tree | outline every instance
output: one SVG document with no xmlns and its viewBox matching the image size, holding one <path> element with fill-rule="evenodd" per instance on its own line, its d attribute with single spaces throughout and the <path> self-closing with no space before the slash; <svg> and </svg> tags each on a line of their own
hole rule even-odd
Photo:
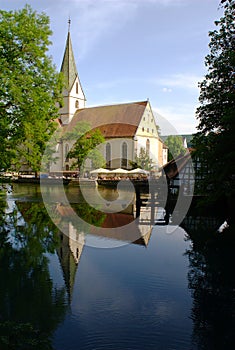
<svg viewBox="0 0 235 350">
<path fill-rule="evenodd" d="M 177 157 L 181 154 L 185 154 L 186 151 L 184 147 L 182 137 L 178 135 L 172 135 L 168 136 L 165 142 L 165 144 L 168 148 L 169 149 L 168 156 L 168 161 L 169 161 Z"/>
<path fill-rule="evenodd" d="M 47 142 L 55 129 L 55 125 L 53 121 L 58 117 L 58 111 L 57 102 L 61 103 L 62 79 L 61 75 L 56 72 L 56 68 L 52 63 L 51 58 L 47 56 L 48 47 L 51 43 L 48 38 L 52 33 L 49 27 L 49 19 L 44 13 L 39 14 L 32 10 L 31 6 L 26 5 L 23 9 L 16 11 L 6 11 L 0 10 L 0 78 L 1 82 L 0 87 L 0 149 L 1 169 L 7 169 L 12 163 L 19 169 L 23 161 L 36 172 L 40 169 L 40 161 Z"/>
<path fill-rule="evenodd" d="M 92 131 L 90 124 L 86 122 L 79 122 L 73 130 L 65 134 L 63 138 L 65 140 L 71 140 L 75 141 L 74 145 L 68 154 L 68 158 L 73 159 L 72 167 L 77 167 L 82 172 L 86 159 L 90 159 L 92 163 L 95 168 L 99 167 L 105 164 L 105 160 L 99 151 L 96 147 L 101 144 L 105 142 L 105 139 L 99 129 L 93 129 Z"/>
<path fill-rule="evenodd" d="M 150 170 L 153 168 L 153 162 L 149 155 L 147 151 L 144 147 L 141 147 L 139 153 L 139 155 L 136 155 L 134 162 L 130 161 L 130 165 L 131 165 L 133 169 L 138 168 L 144 169 L 149 171 Z"/>
<path fill-rule="evenodd" d="M 235 24 L 235 1 L 223 0 L 224 13 L 220 20 L 215 21 L 216 29 L 209 32 L 210 42 L 209 46 L 210 52 L 205 59 L 205 64 L 208 70 L 203 81 L 199 84 L 200 90 L 199 100 L 201 105 L 197 108 L 196 115 L 199 122 L 198 128 L 199 132 L 194 136 L 193 143 L 196 151 L 194 156 L 200 159 L 202 167 L 209 168 L 204 177 L 202 191 L 206 191 L 212 201 L 216 201 L 225 196 L 231 201 L 235 194 L 234 177 L 235 179 L 235 145 L 234 141 L 235 127 Z"/>
</svg>

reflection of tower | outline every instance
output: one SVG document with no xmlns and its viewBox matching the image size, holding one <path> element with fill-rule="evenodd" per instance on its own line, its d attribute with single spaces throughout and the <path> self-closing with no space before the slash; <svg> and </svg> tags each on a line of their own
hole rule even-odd
<svg viewBox="0 0 235 350">
<path fill-rule="evenodd" d="M 68 230 L 65 231 L 69 233 L 68 236 L 61 232 L 59 233 L 60 243 L 57 249 L 57 253 L 59 258 L 63 273 L 63 275 L 68 295 L 69 302 L 71 302 L 71 298 L 76 274 L 77 268 L 82 252 L 84 244 L 84 236 L 77 233 L 77 232 L 74 228 L 71 223 L 68 223 Z"/>
</svg>

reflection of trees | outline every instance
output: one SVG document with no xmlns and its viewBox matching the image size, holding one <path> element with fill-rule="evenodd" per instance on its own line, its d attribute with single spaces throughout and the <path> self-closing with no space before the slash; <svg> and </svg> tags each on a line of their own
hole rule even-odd
<svg viewBox="0 0 235 350">
<path fill-rule="evenodd" d="M 54 252 L 57 242 L 57 236 L 55 228 L 47 215 L 43 204 L 39 203 L 18 203 L 16 208 L 10 213 L 5 215 L 2 209 L 0 215 L 1 228 L 0 229 L 0 279 L 1 283 L 0 296 L 0 349 L 51 349 L 50 338 L 59 323 L 63 319 L 66 308 L 65 301 L 65 290 L 53 287 L 48 268 L 48 260 L 44 253 L 50 252 Z"/>
<path fill-rule="evenodd" d="M 87 203 L 84 203 L 80 204 L 71 204 L 71 206 L 74 210 L 79 216 L 82 219 L 86 222 L 92 225 L 99 227 L 101 226 L 106 216 L 106 214 L 100 211 L 99 211 L 92 207 Z"/>
<path fill-rule="evenodd" d="M 192 242 L 193 243 L 191 249 L 187 251 L 190 265 L 188 274 L 189 288 L 191 289 L 194 300 L 192 310 L 192 318 L 194 322 L 194 342 L 197 343 L 200 350 L 207 349 L 235 349 L 235 337 L 234 333 L 235 325 L 235 276 L 234 272 L 235 260 L 234 248 L 235 248 L 234 238 L 231 238 L 231 233 L 226 233 L 220 234 L 201 230 L 191 236 Z"/>
</svg>

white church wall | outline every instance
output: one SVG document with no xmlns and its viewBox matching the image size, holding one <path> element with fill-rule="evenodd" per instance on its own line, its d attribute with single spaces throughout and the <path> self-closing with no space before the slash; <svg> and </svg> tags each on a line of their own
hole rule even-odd
<svg viewBox="0 0 235 350">
<path fill-rule="evenodd" d="M 150 103 L 148 103 L 139 125 L 137 129 L 136 135 L 137 141 L 138 139 L 137 146 L 137 156 L 139 153 L 141 148 L 144 148 L 146 151 L 146 145 L 148 141 L 149 143 L 149 155 L 152 160 L 154 165 L 158 165 L 159 161 L 158 159 L 159 149 L 159 139 L 158 132 L 154 116 L 151 109 Z"/>
<path fill-rule="evenodd" d="M 134 160 L 135 153 L 134 150 L 134 140 L 131 138 L 116 138 L 112 139 L 106 140 L 106 142 L 102 144 L 101 149 L 102 154 L 105 160 L 108 162 L 107 155 L 107 144 L 110 144 L 110 162 L 109 166 L 111 169 L 120 168 L 125 168 L 129 169 L 131 168 L 129 162 Z M 122 148 L 124 141 L 126 144 L 127 158 L 126 162 L 122 162 L 123 152 L 123 148 Z"/>
<path fill-rule="evenodd" d="M 63 92 L 63 98 L 64 104 L 62 108 L 60 108 L 59 113 L 61 115 L 61 119 L 63 123 L 63 124 L 67 124 L 71 121 L 73 116 L 77 109 L 85 108 L 85 97 L 79 80 L 77 76 L 70 92 L 65 89 Z"/>
</svg>

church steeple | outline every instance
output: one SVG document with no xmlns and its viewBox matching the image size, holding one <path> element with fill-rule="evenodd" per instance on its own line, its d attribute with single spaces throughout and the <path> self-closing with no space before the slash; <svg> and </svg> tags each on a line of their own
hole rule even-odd
<svg viewBox="0 0 235 350">
<path fill-rule="evenodd" d="M 61 68 L 61 72 L 63 73 L 65 82 L 65 87 L 63 92 L 64 104 L 63 108 L 60 109 L 61 120 L 63 124 L 68 124 L 71 120 L 76 110 L 85 107 L 85 101 L 86 101 L 85 97 L 80 81 L 73 52 L 70 31 L 71 20 L 69 18 L 68 24 L 69 24 L 67 37 L 65 49 L 62 63 Z"/>
</svg>

